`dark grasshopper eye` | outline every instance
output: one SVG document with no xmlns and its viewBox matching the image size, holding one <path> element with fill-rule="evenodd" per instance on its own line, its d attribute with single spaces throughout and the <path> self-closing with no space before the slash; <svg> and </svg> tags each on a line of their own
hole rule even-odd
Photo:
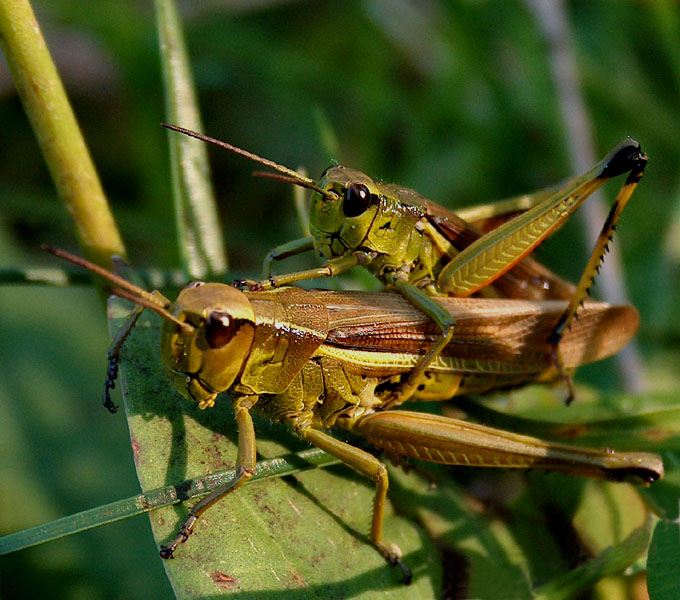
<svg viewBox="0 0 680 600">
<path fill-rule="evenodd" d="M 205 334 L 208 345 L 213 349 L 217 349 L 221 348 L 231 341 L 238 329 L 238 324 L 228 313 L 219 311 L 213 311 L 208 316 L 205 323 Z"/>
<path fill-rule="evenodd" d="M 346 217 L 355 217 L 360 215 L 367 210 L 371 203 L 371 195 L 369 190 L 364 184 L 356 183 L 351 183 L 345 190 L 344 196 L 343 211 Z"/>
</svg>

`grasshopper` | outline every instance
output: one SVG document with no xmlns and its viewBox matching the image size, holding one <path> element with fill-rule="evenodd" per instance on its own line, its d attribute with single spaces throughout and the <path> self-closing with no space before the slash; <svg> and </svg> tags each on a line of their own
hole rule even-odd
<svg viewBox="0 0 680 600">
<path fill-rule="evenodd" d="M 391 564 L 401 566 L 406 583 L 411 579 L 397 546 L 383 539 L 383 516 L 389 479 L 385 465 L 370 453 L 330 436 L 325 430 L 334 427 L 355 432 L 389 455 L 451 465 L 544 469 L 618 481 L 627 480 L 646 485 L 664 475 L 662 460 L 654 454 L 579 447 L 541 440 L 443 416 L 403 410 L 387 410 L 390 397 L 439 337 L 437 324 L 397 293 L 310 291 L 290 286 L 246 293 L 226 284 L 193 282 L 183 288 L 173 303 L 158 292 L 151 293 L 89 262 L 57 249 L 50 251 L 114 282 L 113 293 L 138 303 L 137 317 L 146 306 L 164 317 L 160 348 L 163 366 L 179 393 L 203 409 L 214 406 L 219 394 L 229 389 L 238 430 L 237 472 L 233 480 L 195 505 L 176 536 L 159 552 L 163 558 L 171 558 L 180 544 L 187 540 L 204 510 L 251 479 L 256 463 L 256 440 L 251 411 L 288 426 L 300 437 L 334 456 L 376 484 L 370 540 Z M 413 399 L 444 400 L 455 395 L 546 380 L 556 377 L 542 347 L 546 335 L 553 330 L 568 302 L 465 298 L 437 298 L 437 305 L 457 322 L 455 334 L 434 362 L 430 362 Z M 637 329 L 637 313 L 632 306 L 618 306 L 586 301 L 579 318 L 562 338 L 564 366 L 571 368 L 609 356 L 628 342 Z M 131 318 L 114 341 L 116 355 L 135 322 Z"/>
<path fill-rule="evenodd" d="M 562 316 L 544 342 L 554 367 L 569 386 L 568 402 L 574 398 L 573 386 L 557 347 L 587 294 L 611 239 L 618 219 L 644 172 L 648 158 L 634 139 L 627 138 L 608 153 L 606 157 L 585 174 L 554 187 L 499 204 L 496 208 L 461 211 L 472 223 L 405 187 L 375 181 L 361 172 L 341 166 L 330 166 L 317 182 L 293 170 L 216 139 L 177 126 L 164 124 L 168 128 L 222 147 L 275 170 L 278 174 L 260 173 L 311 189 L 309 222 L 311 237 L 298 239 L 273 249 L 265 259 L 265 280 L 260 282 L 244 280 L 241 284 L 251 290 L 268 289 L 315 277 L 333 276 L 361 264 L 388 286 L 396 289 L 433 319 L 441 330 L 440 337 L 420 360 L 400 388 L 395 390 L 392 402 L 396 405 L 409 398 L 417 387 L 423 374 L 451 339 L 456 322 L 433 298 L 444 296 L 465 297 L 477 293 L 503 297 L 539 300 L 550 298 L 570 300 Z M 553 232 L 597 189 L 610 179 L 628 173 L 627 178 L 614 203 L 576 288 L 558 278 L 528 255 Z M 314 249 L 327 261 L 319 268 L 271 277 L 271 262 Z M 481 230 L 490 218 L 502 221 L 501 225 L 487 232 Z"/>
</svg>

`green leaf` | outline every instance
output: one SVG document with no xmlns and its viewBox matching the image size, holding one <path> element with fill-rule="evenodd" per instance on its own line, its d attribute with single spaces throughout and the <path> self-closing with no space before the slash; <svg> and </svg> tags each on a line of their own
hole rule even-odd
<svg viewBox="0 0 680 600">
<path fill-rule="evenodd" d="M 536 600 L 565 600 L 576 596 L 586 590 L 603 577 L 620 573 L 634 562 L 646 549 L 650 542 L 653 521 L 650 516 L 644 524 L 637 528 L 620 544 L 608 548 L 597 557 L 537 590 L 535 596 Z"/>
<path fill-rule="evenodd" d="M 435 539 L 444 568 L 443 596 L 471 598 L 527 598 L 531 596 L 532 578 L 540 567 L 533 563 L 532 554 L 525 551 L 520 521 L 515 522 L 491 511 L 485 512 L 481 503 L 470 495 L 468 491 L 451 477 L 451 468 L 433 471 L 434 488 L 421 479 L 415 482 L 399 471 L 392 474 L 390 494 L 399 509 L 421 524 L 429 536 Z M 544 564 L 553 564 L 559 553 L 547 529 L 535 522 L 530 525 L 533 542 L 540 545 Z"/>
<path fill-rule="evenodd" d="M 177 503 L 179 498 L 189 499 L 212 492 L 232 479 L 237 472 L 233 468 L 182 482 L 177 485 L 164 486 L 133 497 L 120 500 L 14 533 L 0 537 L 0 556 L 104 525 Z M 258 462 L 251 481 L 294 474 L 309 469 L 339 463 L 337 459 L 315 447 L 282 457 Z"/>
</svg>

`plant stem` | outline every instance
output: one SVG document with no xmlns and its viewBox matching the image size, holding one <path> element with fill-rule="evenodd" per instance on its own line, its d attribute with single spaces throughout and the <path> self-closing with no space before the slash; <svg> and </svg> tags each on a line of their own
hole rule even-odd
<svg viewBox="0 0 680 600">
<path fill-rule="evenodd" d="M 79 241 L 84 252 L 91 260 L 109 267 L 111 254 L 125 255 L 125 250 L 90 156 L 62 84 L 28 0 L 3 0 L 0 4 L 0 42 L 7 58 L 19 94 L 58 192 L 74 222 Z"/>
</svg>

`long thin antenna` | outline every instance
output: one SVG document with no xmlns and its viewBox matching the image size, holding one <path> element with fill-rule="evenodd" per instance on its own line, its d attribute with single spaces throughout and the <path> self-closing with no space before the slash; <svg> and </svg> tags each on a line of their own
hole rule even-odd
<svg viewBox="0 0 680 600">
<path fill-rule="evenodd" d="M 62 249 L 45 244 L 41 244 L 41 249 L 76 265 L 84 268 L 100 276 L 114 284 L 111 292 L 116 295 L 152 310 L 164 318 L 174 323 L 183 329 L 189 331 L 194 330 L 191 325 L 178 319 L 167 310 L 171 302 L 158 293 L 151 293 L 144 289 L 96 264 Z"/>
<path fill-rule="evenodd" d="M 197 132 L 174 125 L 165 123 L 161 123 L 162 127 L 169 129 L 200 140 L 226 149 L 232 152 L 243 156 L 255 162 L 274 169 L 279 172 L 294 178 L 298 181 L 312 184 L 315 182 L 294 170 L 267 159 L 261 157 L 255 154 L 242 149 L 225 142 Z"/>
<path fill-rule="evenodd" d="M 232 145 L 228 143 L 200 133 L 174 125 L 165 123 L 161 123 L 162 127 L 166 128 L 220 147 L 245 157 L 259 164 L 271 168 L 289 178 L 283 180 L 318 192 L 330 200 L 337 200 L 337 195 L 333 192 L 329 192 L 318 187 L 315 181 L 294 170 L 245 150 Z"/>
<path fill-rule="evenodd" d="M 110 291 L 112 294 L 135 303 L 145 308 L 152 310 L 161 316 L 177 325 L 182 329 L 190 333 L 194 328 L 188 323 L 179 320 L 166 309 L 158 304 L 143 297 L 136 296 L 123 288 L 117 287 L 112 287 Z"/>
<path fill-rule="evenodd" d="M 333 192 L 328 191 L 321 188 L 313 183 L 309 184 L 292 177 L 278 173 L 274 173 L 263 171 L 253 171 L 252 176 L 273 179 L 275 180 L 293 184 L 308 189 L 310 189 L 319 193 L 323 196 L 332 200 L 337 200 L 337 195 Z"/>
</svg>

